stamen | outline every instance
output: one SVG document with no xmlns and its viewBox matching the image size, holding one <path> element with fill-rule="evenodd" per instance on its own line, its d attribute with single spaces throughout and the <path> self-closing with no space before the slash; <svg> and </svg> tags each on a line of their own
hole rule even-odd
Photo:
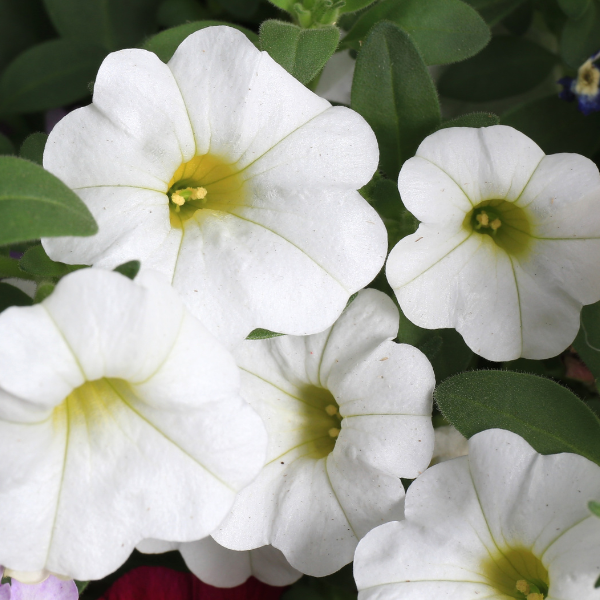
<svg viewBox="0 0 600 600">
<path fill-rule="evenodd" d="M 328 432 L 329 436 L 335 439 L 336 438 L 339 436 L 340 430 L 337 428 L 330 428 Z"/>
<path fill-rule="evenodd" d="M 479 227 L 488 227 L 489 225 L 489 218 L 488 214 L 484 211 L 483 211 L 476 215 L 476 219 L 479 225 Z"/>
<path fill-rule="evenodd" d="M 600 71 L 593 63 L 591 59 L 584 62 L 578 70 L 578 75 L 575 90 L 576 94 L 594 96 L 598 93 L 600 84 Z"/>
<path fill-rule="evenodd" d="M 179 207 L 184 205 L 185 203 L 185 198 L 181 195 L 178 193 L 174 193 L 171 197 L 171 201 Z"/>
<path fill-rule="evenodd" d="M 172 194 L 171 201 L 176 205 L 178 209 L 185 204 L 186 201 L 195 200 L 202 200 L 207 196 L 207 191 L 204 187 L 191 188 L 187 188 L 178 190 Z"/>
<path fill-rule="evenodd" d="M 495 218 L 489 225 L 492 230 L 495 231 L 500 228 L 500 227 L 502 224 L 501 220 L 499 218 Z"/>
<path fill-rule="evenodd" d="M 328 405 L 327 407 L 326 405 L 325 411 L 329 416 L 333 416 L 337 414 L 338 412 L 338 410 L 336 406 L 334 405 Z"/>
<path fill-rule="evenodd" d="M 516 590 L 527 596 L 531 592 L 529 583 L 525 580 L 518 580 L 516 583 Z"/>
</svg>

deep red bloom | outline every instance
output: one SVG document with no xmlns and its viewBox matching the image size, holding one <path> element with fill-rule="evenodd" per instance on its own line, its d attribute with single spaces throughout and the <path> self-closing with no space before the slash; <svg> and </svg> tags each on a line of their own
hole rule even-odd
<svg viewBox="0 0 600 600">
<path fill-rule="evenodd" d="M 251 577 L 246 583 L 234 588 L 226 589 L 217 588 L 203 583 L 192 574 L 180 572 L 164 567 L 141 567 L 131 570 L 113 584 L 101 600 L 278 600 L 285 588 L 269 586 Z"/>
</svg>

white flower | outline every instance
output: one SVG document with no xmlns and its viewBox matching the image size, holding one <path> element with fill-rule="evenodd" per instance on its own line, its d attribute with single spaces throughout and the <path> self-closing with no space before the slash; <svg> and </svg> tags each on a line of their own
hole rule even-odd
<svg viewBox="0 0 600 600">
<path fill-rule="evenodd" d="M 149 51 L 133 49 L 112 53 L 105 59 L 95 80 L 93 104 L 66 115 L 50 134 L 44 155 L 44 166 L 77 192 L 99 223 L 99 234 L 88 238 L 48 238 L 42 241 L 50 257 L 64 262 L 90 264 L 110 268 L 134 258 L 168 276 L 190 310 L 225 342 L 233 344 L 258 327 L 296 335 L 318 332 L 331 325 L 343 309 L 350 295 L 370 282 L 384 263 L 388 241 L 382 220 L 356 190 L 369 181 L 378 164 L 378 149 L 375 135 L 362 117 L 348 108 L 332 106 L 308 90 L 234 28 L 208 27 L 189 36 L 180 46 L 167 66 Z"/>
<path fill-rule="evenodd" d="M 456 328 L 472 350 L 490 360 L 505 361 L 523 357 L 539 360 L 556 355 L 571 343 L 578 332 L 581 306 L 600 300 L 600 176 L 594 162 L 576 154 L 558 154 L 546 156 L 533 141 L 510 127 L 495 126 L 480 129 L 452 128 L 440 130 L 423 141 L 414 157 L 404 164 L 399 177 L 399 188 L 404 204 L 422 223 L 417 231 L 401 240 L 391 252 L 387 263 L 387 276 L 407 317 L 417 325 L 427 328 Z"/>
<path fill-rule="evenodd" d="M 0 315 L 0 515 L 0 564 L 17 571 L 45 570 L 83 580 L 101 578 L 124 562 L 137 542 L 144 538 L 192 540 L 206 536 L 225 516 L 237 492 L 258 472 L 264 462 L 265 430 L 257 414 L 239 397 L 239 374 L 233 358 L 183 306 L 175 291 L 156 274 L 147 272 L 133 282 L 118 273 L 86 268 L 62 279 L 50 297 L 33 307 L 9 308 Z"/>
<path fill-rule="evenodd" d="M 281 552 L 272 546 L 265 546 L 247 551 L 240 551 L 230 550 L 222 546 L 210 536 L 197 541 L 180 543 L 155 540 L 144 540 L 137 545 L 137 549 L 142 552 L 151 554 L 179 550 L 186 564 L 192 573 L 204 582 L 215 587 L 226 588 L 235 587 L 242 584 L 251 576 L 268 585 L 279 587 L 291 585 L 301 577 L 302 573 L 291 567 Z"/>
<path fill-rule="evenodd" d="M 397 335 L 399 320 L 398 311 L 389 297 L 375 290 L 363 290 L 331 328 L 319 334 L 305 337 L 285 336 L 262 341 L 245 341 L 235 353 L 242 372 L 242 394 L 263 418 L 270 436 L 266 464 L 259 476 L 239 494 L 229 515 L 212 536 L 218 543 L 235 550 L 246 550 L 270 544 L 281 550 L 291 565 L 303 573 L 320 576 L 332 573 L 351 561 L 359 539 L 375 526 L 402 517 L 404 492 L 400 477 L 414 478 L 427 467 L 432 455 L 434 438 L 431 420 L 434 373 L 424 354 L 412 347 L 391 342 Z"/>
<path fill-rule="evenodd" d="M 442 462 L 468 454 L 468 441 L 454 426 L 448 425 L 434 428 L 435 441 L 431 465 Z"/>
<path fill-rule="evenodd" d="M 600 598 L 600 589 L 593 588 L 600 571 L 600 520 L 588 511 L 587 502 L 600 497 L 600 466 L 576 454 L 539 455 L 519 435 L 503 430 L 488 430 L 473 436 L 469 442 L 469 456 L 455 459 L 430 468 L 411 485 L 406 496 L 406 521 L 386 524 L 372 531 L 358 546 L 353 568 L 361 600 L 416 600 L 431 598 L 465 600 L 502 599 L 543 600 L 596 600 Z"/>
<path fill-rule="evenodd" d="M 330 101 L 349 105 L 351 101 L 351 91 L 356 62 L 350 55 L 349 50 L 335 53 L 327 62 L 319 78 L 315 93 L 324 98 Z"/>
</svg>

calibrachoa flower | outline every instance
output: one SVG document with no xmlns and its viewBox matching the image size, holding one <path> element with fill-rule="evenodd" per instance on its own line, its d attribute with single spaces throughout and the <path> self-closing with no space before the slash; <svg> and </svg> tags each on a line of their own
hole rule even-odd
<svg viewBox="0 0 600 600">
<path fill-rule="evenodd" d="M 451 128 L 440 130 L 424 140 L 413 157 L 404 164 L 399 177 L 399 187 L 404 205 L 422 222 L 417 231 L 401 240 L 390 253 L 387 265 L 387 277 L 406 316 L 417 325 L 427 328 L 455 328 L 473 351 L 490 360 L 503 361 L 519 358 L 543 359 L 556 355 L 572 342 L 578 331 L 581 306 L 600 300 L 600 175 L 593 161 L 576 154 L 558 154 L 546 156 L 534 142 L 516 130 L 504 125 L 484 128 Z"/>
<path fill-rule="evenodd" d="M 258 415 L 239 397 L 239 375 L 234 360 L 222 345 L 185 309 L 174 290 L 157 274 L 148 271 L 133 282 L 118 273 L 86 268 L 63 278 L 49 298 L 32 307 L 8 308 L 0 317 L 0 514 L 7 516 L 0 521 L 0 564 L 19 571 L 45 570 L 83 580 L 101 578 L 122 564 L 139 540 L 150 537 L 191 541 L 207 535 L 225 516 L 237 491 L 253 477 L 264 463 L 265 431 Z"/>
<path fill-rule="evenodd" d="M 480 600 L 484 598 L 591 600 L 600 598 L 600 589 L 594 589 L 594 583 L 600 572 L 600 521 L 589 512 L 587 502 L 600 496 L 600 467 L 582 456 L 571 454 L 543 456 L 534 451 L 519 435 L 503 430 L 488 430 L 473 436 L 469 442 L 469 456 L 455 459 L 430 468 L 410 486 L 406 498 L 406 521 L 386 524 L 372 531 L 357 547 L 354 569 L 360 600 L 443 598 L 462 600 Z"/>
<path fill-rule="evenodd" d="M 188 568 L 202 581 L 213 586 L 224 588 L 229 588 L 241 585 L 252 576 L 270 586 L 287 586 L 298 580 L 302 574 L 291 566 L 280 551 L 271 546 L 265 546 L 247 551 L 240 551 L 230 550 L 222 546 L 210 536 L 197 541 L 180 543 L 155 540 L 145 540 L 136 546 L 138 550 L 145 553 L 161 553 L 175 550 L 179 550 Z"/>
<path fill-rule="evenodd" d="M 600 70 L 596 64 L 600 57 L 600 51 L 597 54 L 593 55 L 579 67 L 577 78 L 567 77 L 562 78 L 557 82 L 564 87 L 559 95 L 563 100 L 572 101 L 577 99 L 578 103 L 578 109 L 586 116 L 595 112 L 600 111 Z"/>
<path fill-rule="evenodd" d="M 258 477 L 238 495 L 230 514 L 212 536 L 221 544 L 234 550 L 247 550 L 270 544 L 281 550 L 291 565 L 303 573 L 320 576 L 332 573 L 351 561 L 359 539 L 375 526 L 402 517 L 404 491 L 399 477 L 414 478 L 427 467 L 432 455 L 434 436 L 431 422 L 432 392 L 435 382 L 432 367 L 420 351 L 410 346 L 394 343 L 399 323 L 398 311 L 390 298 L 376 290 L 363 290 L 332 327 L 322 333 L 305 337 L 285 336 L 262 341 L 244 341 L 235 354 L 242 373 L 242 394 L 263 418 L 270 436 L 266 464 Z"/>
<path fill-rule="evenodd" d="M 434 432 L 435 440 L 432 461 L 432 465 L 468 454 L 468 441 L 454 426 L 448 425 L 435 428 Z"/>
<path fill-rule="evenodd" d="M 46 574 L 41 576 L 39 582 L 23 582 L 16 579 L 20 574 L 8 570 L 5 572 L 0 566 L 0 580 L 3 576 L 10 577 L 12 582 L 0 585 L 0 600 L 77 600 L 79 597 L 77 586 L 73 580 L 63 580 L 51 575 Z"/>
<path fill-rule="evenodd" d="M 220 339 L 234 344 L 256 327 L 297 335 L 322 331 L 340 315 L 350 295 L 370 282 L 383 265 L 387 248 L 385 227 L 377 214 L 356 190 L 369 181 L 378 164 L 378 148 L 374 134 L 363 118 L 346 107 L 334 107 L 307 89 L 236 29 L 221 26 L 207 28 L 190 35 L 179 47 L 167 66 L 150 52 L 131 48 L 108 55 L 95 78 L 93 104 L 67 115 L 51 132 L 44 154 L 44 166 L 77 192 L 99 223 L 99 233 L 89 238 L 44 239 L 43 244 L 51 258 L 64 262 L 90 264 L 110 268 L 131 259 L 141 259 L 143 268 L 157 269 L 168 276 L 186 304 Z"/>
</svg>

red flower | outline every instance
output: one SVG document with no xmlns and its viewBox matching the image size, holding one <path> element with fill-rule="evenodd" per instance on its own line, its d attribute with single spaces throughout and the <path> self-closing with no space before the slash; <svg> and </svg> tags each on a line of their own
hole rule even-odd
<svg viewBox="0 0 600 600">
<path fill-rule="evenodd" d="M 243 584 L 234 588 L 226 589 L 217 588 L 206 584 L 196 578 L 193 574 L 180 572 L 164 567 L 141 567 L 131 570 L 113 584 L 101 600 L 278 600 L 285 588 L 268 586 L 252 577 Z"/>
</svg>

